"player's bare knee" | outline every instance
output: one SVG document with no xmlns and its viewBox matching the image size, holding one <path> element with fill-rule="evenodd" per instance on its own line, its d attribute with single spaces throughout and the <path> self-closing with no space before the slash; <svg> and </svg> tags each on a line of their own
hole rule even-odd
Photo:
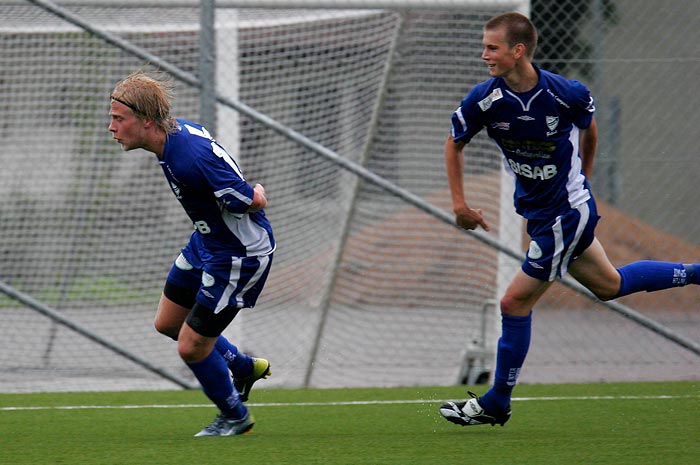
<svg viewBox="0 0 700 465">
<path fill-rule="evenodd" d="M 178 353 L 181 359 L 186 362 L 195 362 L 195 353 L 190 346 L 185 345 L 180 343 L 178 346 Z"/>
<path fill-rule="evenodd" d="M 508 315 L 517 315 L 528 314 L 530 311 L 530 309 L 525 309 L 522 301 L 518 299 L 512 297 L 508 295 L 504 295 L 501 299 L 500 304 L 501 313 Z"/>
<path fill-rule="evenodd" d="M 188 363 L 194 363 L 202 360 L 208 356 L 208 352 L 204 346 L 199 344 L 185 343 L 179 340 L 178 347 L 178 354 L 182 360 Z"/>
<path fill-rule="evenodd" d="M 157 317 L 154 322 L 154 326 L 157 332 L 166 336 L 176 341 L 178 340 L 179 328 L 173 328 L 171 325 L 163 324 Z"/>
</svg>

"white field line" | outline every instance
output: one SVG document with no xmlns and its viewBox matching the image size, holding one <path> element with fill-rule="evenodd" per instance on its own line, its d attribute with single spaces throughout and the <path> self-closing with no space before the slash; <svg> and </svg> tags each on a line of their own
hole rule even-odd
<svg viewBox="0 0 700 465">
<path fill-rule="evenodd" d="M 162 409 L 185 408 L 212 408 L 213 404 L 147 404 L 143 405 L 85 405 L 63 406 L 32 406 L 0 407 L 0 411 L 58 410 L 103 409 Z M 378 400 L 356 401 L 321 402 L 261 403 L 248 403 L 248 407 L 290 407 L 364 405 L 413 404 L 441 404 L 446 400 L 424 399 L 414 400 Z M 574 400 L 585 401 L 608 400 L 655 400 L 700 398 L 700 395 L 649 395 L 647 396 L 595 396 L 529 397 L 513 397 L 512 402 L 535 401 L 569 401 Z"/>
</svg>

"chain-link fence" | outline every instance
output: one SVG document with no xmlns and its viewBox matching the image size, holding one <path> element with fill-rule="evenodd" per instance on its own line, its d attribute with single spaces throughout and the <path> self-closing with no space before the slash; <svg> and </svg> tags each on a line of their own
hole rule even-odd
<svg viewBox="0 0 700 465">
<path fill-rule="evenodd" d="M 280 245 L 265 293 L 256 311 L 240 315 L 226 335 L 274 361 L 275 376 L 267 386 L 303 386 L 305 372 L 314 386 L 442 384 L 458 381 L 460 350 L 485 350 L 483 310 L 495 312 L 494 291 L 506 275 L 493 250 L 254 120 L 219 104 L 217 137 L 270 192 L 270 213 Z M 191 227 L 167 189 L 154 160 L 134 154 L 122 155 L 107 133 L 107 97 L 115 81 L 148 62 L 27 1 L 10 0 L 0 23 L 0 124 L 5 130 L 0 177 L 3 267 L 0 279 L 31 295 L 99 335 L 189 377 L 170 342 L 152 333 L 151 320 L 168 267 Z M 490 17 L 521 2 L 473 0 L 459 9 L 442 0 L 431 8 L 385 8 L 388 0 L 373 9 L 260 10 L 220 7 L 216 11 L 218 92 L 242 101 L 447 212 L 450 208 L 442 149 L 452 111 L 473 85 L 488 77 L 481 58 L 481 26 Z M 641 259 L 700 261 L 700 225 L 696 222 L 695 179 L 700 167 L 693 143 L 699 97 L 693 90 L 694 71 L 700 69 L 700 7 L 647 0 L 533 0 L 529 10 L 542 38 L 535 63 L 588 84 L 596 100 L 600 139 L 592 183 L 603 218 L 597 233 L 615 265 Z M 532 348 L 522 374 L 522 383 L 612 380 L 698 379 L 700 359 L 694 354 L 557 283 L 536 308 Z M 160 385 L 102 347 L 2 296 L 0 389 L 48 389 L 115 388 L 108 375 L 131 387 Z M 162 1 L 149 3 L 70 0 L 65 3 L 93 27 L 102 29 L 197 77 L 201 52 L 197 2 L 177 2 L 164 21 Z M 699 287 L 625 297 L 620 301 L 693 341 L 700 340 Z M 469 145 L 467 182 L 471 199 L 493 219 L 511 204 L 501 204 L 500 157 L 483 133 Z M 198 87 L 178 82 L 177 114 L 197 121 L 203 110 Z"/>
<path fill-rule="evenodd" d="M 694 91 L 696 76 L 700 68 L 700 3 L 664 2 L 657 0 L 532 0 L 531 16 L 540 33 L 540 43 L 535 62 L 541 66 L 582 81 L 589 86 L 595 99 L 599 126 L 599 144 L 592 183 L 602 214 L 598 235 L 615 265 L 639 259 L 697 262 L 700 258 L 700 224 L 698 220 L 697 182 L 700 166 L 695 129 L 700 122 L 700 94 Z M 583 305 L 584 311 L 561 312 L 564 308 L 578 307 L 572 294 L 555 288 L 539 307 L 537 318 L 540 325 L 522 378 L 524 382 L 541 380 L 548 367 L 556 367 L 555 372 L 568 360 L 571 379 L 611 379 L 605 372 L 619 360 L 624 371 L 631 377 L 668 370 L 677 376 L 698 379 L 698 358 L 681 350 L 679 357 L 659 355 L 670 349 L 650 334 L 637 333 L 626 324 L 613 323 L 597 313 L 591 314 L 589 305 Z M 694 341 L 700 340 L 700 320 L 697 309 L 700 299 L 697 287 L 625 297 L 620 301 L 667 325 Z M 579 330 L 560 331 L 564 320 L 574 328 L 577 320 Z M 581 358 L 582 346 L 599 354 Z M 615 378 L 627 377 L 621 372 Z"/>
</svg>

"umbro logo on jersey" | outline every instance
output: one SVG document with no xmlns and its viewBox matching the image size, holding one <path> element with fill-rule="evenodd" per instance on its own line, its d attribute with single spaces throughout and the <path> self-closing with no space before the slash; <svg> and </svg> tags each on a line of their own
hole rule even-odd
<svg viewBox="0 0 700 465">
<path fill-rule="evenodd" d="M 201 291 L 203 295 L 210 299 L 214 299 L 215 298 L 210 292 L 205 289 L 202 289 Z"/>
<path fill-rule="evenodd" d="M 533 121 L 536 119 L 528 115 L 522 115 L 517 118 L 517 119 L 525 121 Z"/>
</svg>

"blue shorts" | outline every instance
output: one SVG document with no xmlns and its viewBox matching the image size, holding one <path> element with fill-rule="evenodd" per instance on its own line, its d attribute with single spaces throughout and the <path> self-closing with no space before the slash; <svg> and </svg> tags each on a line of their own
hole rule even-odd
<svg viewBox="0 0 700 465">
<path fill-rule="evenodd" d="M 223 254 L 212 254 L 203 247 L 198 239 L 197 234 L 193 234 L 188 244 L 184 247 L 172 266 L 167 278 L 168 283 L 178 287 L 196 292 L 195 301 L 205 307 L 212 309 L 215 314 L 228 306 L 238 309 L 243 308 L 253 308 L 265 284 L 272 262 L 273 254 L 249 257 L 240 257 Z"/>
<path fill-rule="evenodd" d="M 531 239 L 530 245 L 521 268 L 527 275 L 540 280 L 550 282 L 565 275 L 570 264 L 591 245 L 595 237 L 595 230 L 599 217 L 594 199 L 590 198 L 587 202 L 552 220 L 545 221 L 527 220 L 527 231 Z"/>
</svg>

